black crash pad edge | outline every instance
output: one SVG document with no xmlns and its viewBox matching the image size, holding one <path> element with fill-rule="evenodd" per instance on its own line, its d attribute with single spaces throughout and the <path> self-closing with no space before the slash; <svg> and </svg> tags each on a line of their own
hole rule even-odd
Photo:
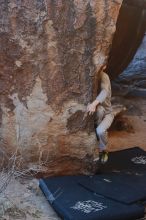
<svg viewBox="0 0 146 220">
<path fill-rule="evenodd" d="M 48 189 L 48 188 L 44 182 L 43 179 L 40 179 L 39 182 L 39 186 L 44 194 L 47 200 L 50 204 L 54 204 L 52 203 L 56 200 L 55 199 L 53 195 Z"/>
</svg>

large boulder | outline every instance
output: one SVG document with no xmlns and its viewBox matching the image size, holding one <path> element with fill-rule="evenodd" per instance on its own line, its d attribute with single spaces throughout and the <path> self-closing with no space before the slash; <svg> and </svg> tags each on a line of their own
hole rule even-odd
<svg viewBox="0 0 146 220">
<path fill-rule="evenodd" d="M 51 0 L 29 0 L 20 1 L 12 0 L 10 1 L 0 0 L 0 71 L 0 96 L 1 100 L 0 119 L 0 130 L 1 146 L 4 146 L 6 151 L 15 151 L 19 152 L 25 164 L 30 168 L 37 169 L 38 165 L 40 170 L 43 165 L 47 168 L 46 171 L 49 175 L 77 173 L 85 173 L 92 170 L 92 161 L 95 154 L 96 144 L 97 146 L 92 117 L 83 119 L 86 106 L 96 95 L 98 72 L 107 57 L 112 40 L 116 27 L 117 18 L 122 0 Z"/>
<path fill-rule="evenodd" d="M 125 70 L 119 77 L 119 81 L 126 84 L 126 83 L 128 84 L 130 82 L 138 86 L 144 88 L 146 87 L 146 32 L 143 39 L 143 40 L 134 57 L 132 61 L 131 61 L 129 65 Z"/>
<path fill-rule="evenodd" d="M 113 82 L 113 90 L 114 88 L 116 95 L 118 90 L 119 95 L 127 95 L 146 96 L 146 51 L 146 32 L 141 43 L 135 55 L 132 60 L 128 66 Z"/>
</svg>

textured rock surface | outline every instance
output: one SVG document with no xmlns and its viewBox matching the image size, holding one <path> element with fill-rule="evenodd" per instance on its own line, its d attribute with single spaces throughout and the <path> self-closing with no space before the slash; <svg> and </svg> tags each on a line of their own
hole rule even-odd
<svg viewBox="0 0 146 220">
<path fill-rule="evenodd" d="M 24 161 L 29 166 L 44 162 L 48 168 L 47 171 L 50 174 L 82 172 L 86 172 L 92 160 L 96 146 L 96 140 L 93 128 L 93 120 L 82 122 L 87 103 L 91 101 L 96 93 L 96 80 L 98 76 L 98 72 L 108 53 L 112 38 L 115 31 L 115 26 L 119 10 L 122 0 L 113 0 L 109 1 L 105 0 L 70 0 L 66 1 L 60 0 L 18 1 L 14 0 L 8 1 L 0 0 L 0 88 L 1 107 L 0 114 L 0 122 L 1 126 L 0 130 L 1 144 L 4 144 L 9 149 L 17 149 L 20 151 Z"/>
<path fill-rule="evenodd" d="M 125 94 L 124 93 L 123 91 L 125 91 L 125 93 L 131 92 L 136 89 L 138 91 L 139 88 L 139 91 L 145 91 L 145 95 L 146 93 L 146 32 L 143 39 L 143 40 L 132 61 L 131 62 L 124 72 L 116 79 L 117 84 L 114 86 L 116 86 L 121 89 L 121 93 Z"/>
<path fill-rule="evenodd" d="M 18 180 L 18 179 L 11 177 L 11 182 L 6 189 L 4 193 L 1 193 L 0 200 L 0 219 L 3 220 L 13 219 L 14 220 L 37 220 L 61 220 L 49 204 L 48 202 L 40 190 L 38 180 L 34 179 L 25 179 L 25 180 L 22 178 Z"/>
<path fill-rule="evenodd" d="M 145 79 L 146 81 L 146 32 L 145 34 L 142 42 L 133 59 L 125 71 L 123 72 L 119 78 L 124 80 L 127 81 L 131 81 L 131 80 L 135 81 L 139 81 L 143 79 L 143 80 Z M 146 88 L 146 83 L 145 86 Z"/>
</svg>

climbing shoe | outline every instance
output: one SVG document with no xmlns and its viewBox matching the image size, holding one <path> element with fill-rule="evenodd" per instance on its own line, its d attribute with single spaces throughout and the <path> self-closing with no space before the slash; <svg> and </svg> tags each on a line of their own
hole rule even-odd
<svg viewBox="0 0 146 220">
<path fill-rule="evenodd" d="M 101 151 L 103 152 L 99 152 L 99 160 L 101 164 L 105 164 L 108 160 L 108 152 L 106 151 Z"/>
</svg>

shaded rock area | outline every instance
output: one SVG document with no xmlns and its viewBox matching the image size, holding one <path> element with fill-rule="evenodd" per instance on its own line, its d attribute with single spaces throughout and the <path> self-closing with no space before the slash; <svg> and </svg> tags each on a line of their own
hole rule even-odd
<svg viewBox="0 0 146 220">
<path fill-rule="evenodd" d="M 124 72 L 120 74 L 118 78 L 113 82 L 113 87 L 115 91 L 116 94 L 125 95 L 132 95 L 146 96 L 146 32 L 143 39 L 143 40 L 133 59 L 127 68 L 126 68 Z"/>
<path fill-rule="evenodd" d="M 0 97 L 1 101 L 0 110 L 0 132 L 1 146 L 5 146 L 9 152 L 13 152 L 17 149 L 22 158 L 23 163 L 29 167 L 36 167 L 42 163 L 45 167 L 44 171 L 51 175 L 75 173 L 88 173 L 88 167 L 92 166 L 92 161 L 97 143 L 92 118 L 90 123 L 86 122 L 82 123 L 83 116 L 87 104 L 92 101 L 96 94 L 97 88 L 98 72 L 107 57 L 112 40 L 115 31 L 117 19 L 122 0 L 113 0 L 109 1 L 105 0 L 70 0 L 66 1 L 60 0 L 18 1 L 14 0 L 10 1 L 0 0 Z"/>
</svg>

